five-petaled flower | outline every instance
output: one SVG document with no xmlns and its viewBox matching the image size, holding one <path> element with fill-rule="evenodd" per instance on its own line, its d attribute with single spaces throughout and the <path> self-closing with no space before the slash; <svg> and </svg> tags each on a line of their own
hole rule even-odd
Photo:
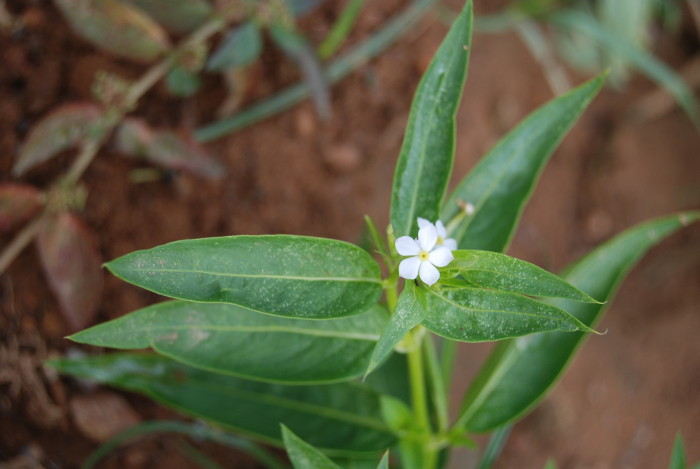
<svg viewBox="0 0 700 469">
<path fill-rule="evenodd" d="M 437 231 L 438 237 L 436 244 L 438 246 L 445 246 L 452 250 L 457 250 L 457 241 L 451 238 L 447 238 L 447 231 L 444 225 L 441 220 L 437 220 L 435 227 Z M 423 218 L 419 217 L 417 219 L 419 228 L 422 228 L 426 226 L 431 224 L 431 222 Z"/>
<path fill-rule="evenodd" d="M 440 274 L 436 267 L 445 267 L 453 260 L 452 249 L 453 241 L 456 248 L 456 241 L 445 239 L 444 226 L 440 223 L 443 233 L 442 237 L 436 226 L 424 219 L 419 219 L 420 227 L 417 240 L 407 236 L 402 236 L 396 240 L 395 245 L 397 252 L 403 256 L 413 256 L 401 261 L 399 268 L 399 275 L 406 279 L 416 279 L 420 274 L 420 278 L 426 285 L 433 285 L 439 278 Z M 442 238 L 442 244 L 438 244 L 439 238 Z"/>
</svg>

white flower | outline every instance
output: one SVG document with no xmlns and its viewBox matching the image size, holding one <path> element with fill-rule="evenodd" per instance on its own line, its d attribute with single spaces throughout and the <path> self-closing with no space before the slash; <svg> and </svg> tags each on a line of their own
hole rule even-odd
<svg viewBox="0 0 700 469">
<path fill-rule="evenodd" d="M 449 264 L 453 259 L 452 251 L 447 245 L 437 246 L 439 235 L 436 226 L 429 222 L 419 229 L 417 241 L 409 236 L 402 236 L 396 240 L 395 245 L 397 252 L 403 256 L 413 256 L 401 261 L 399 268 L 399 275 L 406 279 L 416 279 L 420 274 L 420 278 L 426 285 L 433 285 L 439 278 L 440 274 L 436 267 L 443 267 Z"/>
<path fill-rule="evenodd" d="M 447 232 L 445 227 L 442 221 L 438 220 L 435 224 L 438 236 L 436 244 L 438 246 L 445 246 L 452 250 L 457 250 L 457 244 L 456 240 L 451 238 L 447 238 Z M 426 219 L 418 217 L 418 225 L 420 229 L 426 226 L 432 224 Z"/>
</svg>

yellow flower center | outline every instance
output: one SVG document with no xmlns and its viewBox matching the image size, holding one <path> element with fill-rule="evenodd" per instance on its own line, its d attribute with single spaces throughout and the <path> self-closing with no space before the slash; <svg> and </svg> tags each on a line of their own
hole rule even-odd
<svg viewBox="0 0 700 469">
<path fill-rule="evenodd" d="M 418 255 L 418 256 L 421 261 L 427 261 L 429 257 L 429 253 L 427 251 L 423 250 L 422 249 Z"/>
<path fill-rule="evenodd" d="M 439 236 L 438 236 L 436 244 L 439 245 L 443 245 L 444 241 L 443 237 Z"/>
</svg>

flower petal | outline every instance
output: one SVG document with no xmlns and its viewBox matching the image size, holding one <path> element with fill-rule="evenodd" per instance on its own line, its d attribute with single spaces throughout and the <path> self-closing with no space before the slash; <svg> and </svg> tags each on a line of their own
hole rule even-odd
<svg viewBox="0 0 700 469">
<path fill-rule="evenodd" d="M 441 220 L 437 220 L 435 224 L 437 232 L 439 237 L 441 237 L 444 239 L 448 238 L 447 237 L 447 232 L 445 227 Z"/>
<path fill-rule="evenodd" d="M 436 267 L 434 267 L 430 262 L 425 261 L 421 262 L 419 271 L 420 273 L 420 279 L 425 283 L 430 286 L 437 282 L 440 276 L 440 274 Z"/>
<path fill-rule="evenodd" d="M 409 236 L 402 236 L 395 241 L 395 246 L 398 253 L 403 256 L 413 256 L 419 254 L 420 250 L 420 246 L 418 244 L 414 239 Z"/>
<path fill-rule="evenodd" d="M 443 244 L 443 246 L 448 248 L 451 250 L 457 250 L 458 248 L 457 241 L 454 239 L 450 238 L 448 239 L 444 239 Z"/>
<path fill-rule="evenodd" d="M 418 233 L 418 239 L 420 247 L 424 250 L 430 252 L 434 248 L 438 238 L 438 234 L 436 229 L 434 225 L 430 224 L 420 229 Z"/>
<path fill-rule="evenodd" d="M 444 267 L 450 263 L 454 259 L 451 250 L 447 246 L 443 246 L 436 249 L 429 253 L 429 260 L 432 265 L 439 267 Z"/>
<path fill-rule="evenodd" d="M 428 220 L 424 218 L 418 217 L 417 220 L 419 228 L 422 228 L 432 223 Z"/>
<path fill-rule="evenodd" d="M 399 264 L 399 274 L 402 278 L 409 279 L 415 279 L 418 275 L 421 264 L 421 260 L 416 256 L 405 259 Z"/>
</svg>

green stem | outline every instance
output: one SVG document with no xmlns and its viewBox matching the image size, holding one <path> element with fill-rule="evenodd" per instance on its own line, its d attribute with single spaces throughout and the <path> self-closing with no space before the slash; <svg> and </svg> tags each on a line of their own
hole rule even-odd
<svg viewBox="0 0 700 469">
<path fill-rule="evenodd" d="M 437 358 L 433 336 L 429 335 L 425 339 L 425 355 L 431 387 L 433 401 L 435 408 L 437 417 L 438 431 L 444 434 L 449 428 L 449 417 L 445 381 L 440 364 Z"/>
<path fill-rule="evenodd" d="M 423 452 L 422 469 L 435 469 L 437 461 L 437 452 L 432 446 L 432 432 L 430 422 L 429 412 L 427 404 L 427 396 L 425 382 L 425 373 L 423 361 L 423 349 L 422 342 L 418 342 L 420 339 L 415 335 L 415 329 L 411 332 L 414 343 L 408 355 L 412 402 L 413 406 L 414 414 L 417 420 L 418 427 L 424 436 L 422 448 Z"/>
<path fill-rule="evenodd" d="M 361 8 L 365 0 L 349 0 L 337 21 L 328 35 L 318 48 L 318 54 L 320 58 L 324 60 L 330 58 L 336 53 L 351 31 L 361 10 Z"/>
<path fill-rule="evenodd" d="M 451 378 L 453 371 L 456 354 L 457 342 L 449 339 L 442 339 L 441 346 L 441 354 L 440 363 L 444 389 L 449 390 L 451 385 Z"/>
</svg>

